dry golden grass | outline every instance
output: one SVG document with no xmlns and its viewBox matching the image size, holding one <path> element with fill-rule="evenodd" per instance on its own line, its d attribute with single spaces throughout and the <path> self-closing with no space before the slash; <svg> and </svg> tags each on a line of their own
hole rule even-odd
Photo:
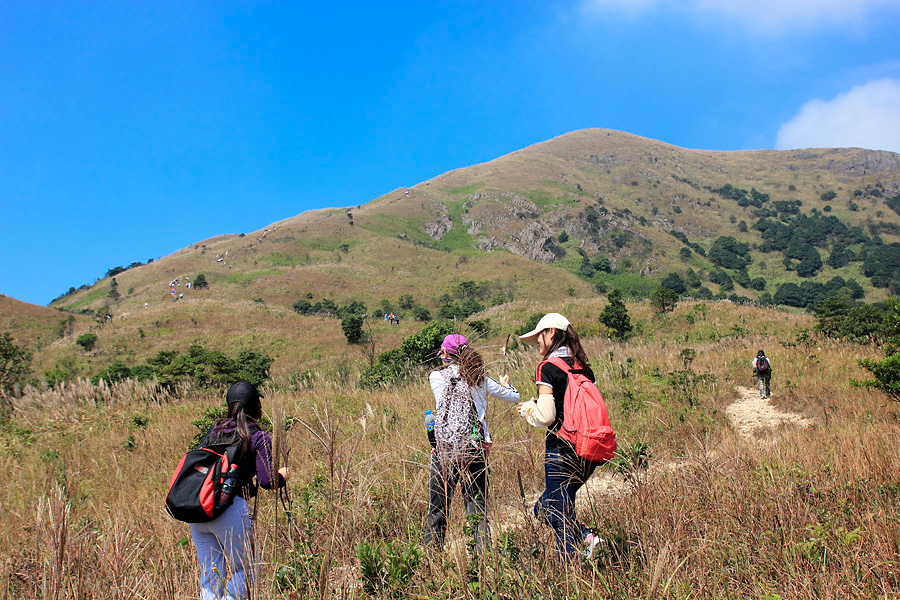
<svg viewBox="0 0 900 600">
<path fill-rule="evenodd" d="M 490 404 L 489 421 L 494 439 L 489 507 L 494 547 L 479 563 L 472 562 L 459 542 L 425 558 L 400 596 L 439 598 L 789 598 L 898 597 L 899 528 L 895 516 L 900 494 L 897 406 L 878 394 L 849 387 L 848 378 L 862 376 L 855 359 L 875 355 L 872 349 L 807 336 L 812 320 L 804 315 L 716 303 L 681 303 L 673 314 L 654 316 L 648 304 L 629 305 L 633 322 L 643 322 L 641 334 L 624 344 L 586 335 L 585 343 L 625 455 L 639 442 L 650 447 L 650 467 L 623 479 L 608 467 L 593 477 L 605 484 L 580 499 L 580 516 L 609 542 L 599 562 L 569 569 L 556 565 L 550 532 L 531 521 L 519 495 L 519 476 L 528 498 L 542 491 L 542 433 L 525 425 L 508 405 Z M 95 388 L 84 382 L 51 390 L 32 390 L 17 400 L 12 418 L 0 433 L 0 466 L 11 479 L 0 491 L 0 598 L 197 598 L 197 567 L 186 526 L 165 516 L 163 499 L 170 472 L 196 429 L 190 421 L 223 400 L 215 394 L 188 389 L 172 391 L 132 384 Z M 265 411 L 273 423 L 277 462 L 294 470 L 286 498 L 262 492 L 255 536 L 263 566 L 254 598 L 362 597 L 357 544 L 382 542 L 419 543 L 427 500 L 427 447 L 421 417 L 433 401 L 424 373 L 408 385 L 376 392 L 357 387 L 362 356 L 349 358 L 341 369 L 314 369 L 303 378 L 276 377 L 266 394 Z M 746 440 L 730 429 L 725 413 L 737 386 L 752 386 L 748 360 L 762 347 L 773 361 L 773 403 L 817 421 L 810 430 L 785 427 Z M 505 335 L 475 340 L 494 374 L 507 367 L 524 396 L 531 395 L 535 355 L 516 351 L 504 359 L 499 351 Z M 691 372 L 715 377 L 699 384 L 691 407 L 667 377 L 684 366 L 681 351 L 695 349 Z M 574 301 L 557 307 L 584 331 L 594 327 L 602 302 Z M 490 315 L 499 333 L 542 306 L 524 303 Z M 463 515 L 456 502 L 451 517 L 450 539 L 462 540 Z"/>
</svg>

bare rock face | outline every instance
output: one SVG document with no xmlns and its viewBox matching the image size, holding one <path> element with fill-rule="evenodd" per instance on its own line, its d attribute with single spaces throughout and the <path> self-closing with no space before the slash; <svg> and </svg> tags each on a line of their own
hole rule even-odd
<svg viewBox="0 0 900 600">
<path fill-rule="evenodd" d="M 444 235 L 452 229 L 453 223 L 448 214 L 450 210 L 442 203 L 438 203 L 438 211 L 435 216 L 435 220 L 426 222 L 423 226 L 424 232 L 436 241 L 440 241 Z"/>
<path fill-rule="evenodd" d="M 548 227 L 543 221 L 535 221 L 528 224 L 519 232 L 503 238 L 496 236 L 484 236 L 477 239 L 478 248 L 487 251 L 497 247 L 503 248 L 516 255 L 532 260 L 547 264 L 552 262 L 557 258 L 553 250 L 555 246 Z"/>
</svg>

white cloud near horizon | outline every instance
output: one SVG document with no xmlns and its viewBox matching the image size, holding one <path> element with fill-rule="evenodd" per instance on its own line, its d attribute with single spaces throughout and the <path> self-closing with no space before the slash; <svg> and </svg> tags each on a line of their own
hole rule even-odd
<svg viewBox="0 0 900 600">
<path fill-rule="evenodd" d="M 836 27 L 856 29 L 862 27 L 883 9 L 900 13 L 900 4 L 895 0 L 583 0 L 581 7 L 583 13 L 589 15 L 601 15 L 613 12 L 632 16 L 636 16 L 658 8 L 674 10 L 701 21 L 722 20 L 729 22 L 758 34 L 776 35 L 796 31 L 806 31 Z"/>
<path fill-rule="evenodd" d="M 842 93 L 830 100 L 814 99 L 805 103 L 793 117 L 778 129 L 775 149 L 789 149 L 823 147 L 857 147 L 890 151 L 900 153 L 900 80 L 885 78 L 871 81 Z"/>
</svg>

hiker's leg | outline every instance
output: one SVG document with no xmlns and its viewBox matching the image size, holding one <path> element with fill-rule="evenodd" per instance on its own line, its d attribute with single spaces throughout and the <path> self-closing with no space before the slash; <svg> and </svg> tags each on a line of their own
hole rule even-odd
<svg viewBox="0 0 900 600">
<path fill-rule="evenodd" d="M 545 455 L 545 480 L 546 488 L 542 498 L 543 516 L 554 530 L 558 552 L 562 559 L 573 559 L 577 554 L 577 546 L 583 539 L 581 528 L 575 519 L 574 504 L 575 495 L 582 482 L 577 461 L 571 460 L 570 453 L 561 451 L 561 447 L 552 447 L 549 443 Z"/>
<path fill-rule="evenodd" d="M 238 599 L 247 598 L 251 580 L 256 576 L 256 564 L 253 545 L 252 528 L 249 505 L 242 497 L 236 497 L 233 504 L 216 520 L 228 519 L 223 525 L 228 528 L 221 539 L 222 545 L 228 558 L 228 562 L 231 569 L 231 576 L 227 584 L 227 593 Z"/>
<path fill-rule="evenodd" d="M 476 552 L 490 545 L 489 527 L 485 516 L 486 500 L 488 492 L 488 467 L 484 459 L 472 461 L 468 464 L 462 480 L 462 490 L 465 501 L 465 513 L 468 521 L 467 526 L 472 528 L 475 547 Z"/>
<path fill-rule="evenodd" d="M 190 525 L 192 539 L 195 547 L 200 567 L 200 600 L 219 600 L 224 590 L 226 575 L 226 568 L 225 555 L 217 537 L 210 530 L 208 523 Z"/>
<path fill-rule="evenodd" d="M 766 377 L 765 378 L 765 393 L 767 397 L 770 396 L 770 387 L 771 373 L 767 373 Z"/>
<path fill-rule="evenodd" d="M 439 548 L 443 548 L 446 525 L 446 515 L 449 505 L 452 500 L 453 491 L 458 477 L 458 470 L 448 461 L 441 461 L 438 451 L 433 451 L 431 455 L 429 489 L 429 504 L 426 524 L 425 541 L 426 545 L 432 544 Z"/>
<path fill-rule="evenodd" d="M 761 399 L 762 398 L 764 398 L 766 394 L 765 381 L 765 379 L 763 375 L 759 375 L 758 378 L 758 386 Z"/>
</svg>

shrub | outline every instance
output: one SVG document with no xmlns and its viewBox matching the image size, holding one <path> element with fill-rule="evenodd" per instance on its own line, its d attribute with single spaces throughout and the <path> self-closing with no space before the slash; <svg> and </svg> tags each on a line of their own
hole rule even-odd
<svg viewBox="0 0 900 600">
<path fill-rule="evenodd" d="M 422 306 L 415 306 L 412 310 L 412 315 L 414 320 L 421 322 L 425 322 L 430 321 L 432 317 L 430 311 L 426 308 Z"/>
<path fill-rule="evenodd" d="M 363 326 L 363 317 L 356 314 L 344 316 L 341 322 L 342 331 L 346 338 L 349 344 L 359 344 L 364 335 Z"/>
<path fill-rule="evenodd" d="M 93 385 L 98 385 L 101 379 L 102 379 L 108 383 L 118 382 L 126 379 L 131 376 L 131 370 L 128 366 L 117 362 L 110 365 L 105 369 L 94 375 L 91 379 Z"/>
<path fill-rule="evenodd" d="M 849 300 L 839 297 L 830 297 L 817 302 L 814 312 L 817 320 L 816 329 L 833 338 L 843 338 L 860 341 L 871 341 L 880 342 L 884 337 L 884 313 L 876 307 L 869 305 L 854 306 Z"/>
<path fill-rule="evenodd" d="M 684 280 L 681 276 L 674 272 L 670 272 L 665 278 L 663 278 L 660 284 L 661 285 L 673 291 L 677 294 L 680 295 L 685 293 L 687 288 Z"/>
<path fill-rule="evenodd" d="M 607 327 L 613 332 L 613 336 L 618 339 L 624 339 L 628 337 L 633 330 L 628 313 L 623 300 L 621 292 L 615 288 L 608 296 L 608 304 L 599 316 L 599 321 Z M 532 328 L 537 325 L 536 320 Z"/>
<path fill-rule="evenodd" d="M 17 387 L 23 384 L 30 374 L 30 368 L 31 354 L 24 345 L 20 346 L 16 345 L 11 335 L 5 332 L 0 335 L 0 391 L 10 393 Z M 0 407 L 0 417 L 4 416 L 3 411 Z"/>
<path fill-rule="evenodd" d="M 305 299 L 301 299 L 296 302 L 292 305 L 293 309 L 298 313 L 303 315 L 307 315 L 312 314 L 312 303 Z"/>
<path fill-rule="evenodd" d="M 198 290 L 208 288 L 208 283 L 206 279 L 204 274 L 200 273 L 194 279 L 192 283 L 192 288 Z"/>
<path fill-rule="evenodd" d="M 544 313 L 534 313 L 528 317 L 523 325 L 518 328 L 514 333 L 518 336 L 523 335 L 533 330 L 537 325 L 537 324 L 544 315 Z"/>
<path fill-rule="evenodd" d="M 708 254 L 709 259 L 715 264 L 724 268 L 736 270 L 745 268 L 750 262 L 749 253 L 750 249 L 747 244 L 739 242 L 734 238 L 729 236 L 720 236 L 712 245 Z"/>
<path fill-rule="evenodd" d="M 86 333 L 79 336 L 76 340 L 76 344 L 82 347 L 85 351 L 89 352 L 93 350 L 96 344 L 97 338 L 96 334 L 90 333 Z"/>
<path fill-rule="evenodd" d="M 661 314 L 673 311 L 677 304 L 679 295 L 674 291 L 663 285 L 659 285 L 651 296 L 651 304 L 658 314 Z"/>
<path fill-rule="evenodd" d="M 437 353 L 444 337 L 454 331 L 453 322 L 440 320 L 431 322 L 418 332 L 403 341 L 400 347 L 380 354 L 375 363 L 364 371 L 361 377 L 361 385 L 368 387 L 374 387 L 399 382 L 409 377 L 420 368 L 438 364 L 437 359 Z"/>
</svg>

